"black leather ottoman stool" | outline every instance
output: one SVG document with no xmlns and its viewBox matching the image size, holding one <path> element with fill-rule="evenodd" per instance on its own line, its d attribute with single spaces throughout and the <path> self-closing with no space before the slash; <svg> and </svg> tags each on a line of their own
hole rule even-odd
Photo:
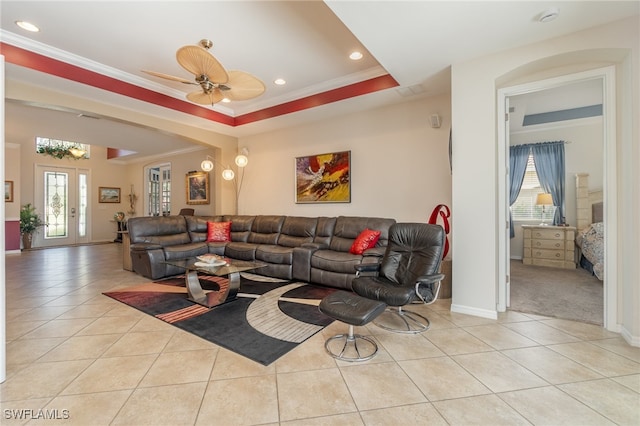
<svg viewBox="0 0 640 426">
<path fill-rule="evenodd" d="M 349 325 L 348 334 L 342 334 L 331 337 L 325 343 L 325 348 L 332 357 L 340 360 L 352 362 L 369 360 L 376 355 L 378 348 L 374 340 L 366 336 L 354 334 L 354 326 L 362 326 L 367 324 L 385 311 L 387 305 L 383 302 L 368 299 L 350 292 L 339 290 L 324 298 L 319 305 L 319 309 L 323 314 Z M 358 347 L 359 343 L 363 347 Z"/>
</svg>

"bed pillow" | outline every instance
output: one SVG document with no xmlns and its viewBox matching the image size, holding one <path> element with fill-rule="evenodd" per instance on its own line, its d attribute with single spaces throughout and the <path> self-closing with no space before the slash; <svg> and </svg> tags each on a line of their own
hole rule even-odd
<svg viewBox="0 0 640 426">
<path fill-rule="evenodd" d="M 231 227 L 231 222 L 211 222 L 207 221 L 207 237 L 206 242 L 224 242 L 231 241 L 230 231 Z"/>
<path fill-rule="evenodd" d="M 366 250 L 375 246 L 381 235 L 381 231 L 366 229 L 360 233 L 353 243 L 350 249 L 350 253 L 355 254 L 362 254 Z"/>
</svg>

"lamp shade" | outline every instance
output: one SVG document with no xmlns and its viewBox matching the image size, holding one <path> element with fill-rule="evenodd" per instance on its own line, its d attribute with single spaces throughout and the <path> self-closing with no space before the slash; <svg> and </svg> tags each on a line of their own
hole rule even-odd
<svg viewBox="0 0 640 426">
<path fill-rule="evenodd" d="M 235 161 L 236 165 L 240 167 L 245 167 L 248 163 L 248 158 L 246 155 L 240 154 L 236 156 Z"/>
<path fill-rule="evenodd" d="M 222 175 L 223 179 L 227 180 L 229 181 L 234 179 L 235 175 L 234 171 L 228 168 L 224 170 L 223 169 Z"/>
<path fill-rule="evenodd" d="M 201 162 L 201 169 L 206 172 L 210 172 L 214 168 L 214 164 L 210 159 L 209 161 L 208 159 Z"/>
<path fill-rule="evenodd" d="M 536 201 L 536 205 L 553 205 L 553 202 L 551 194 L 547 193 L 538 193 L 537 196 Z"/>
</svg>

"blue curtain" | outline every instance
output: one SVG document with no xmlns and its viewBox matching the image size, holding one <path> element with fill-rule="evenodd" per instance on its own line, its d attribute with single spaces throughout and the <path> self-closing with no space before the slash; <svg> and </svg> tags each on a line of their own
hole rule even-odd
<svg viewBox="0 0 640 426">
<path fill-rule="evenodd" d="M 563 222 L 565 206 L 565 164 L 564 141 L 558 141 L 535 144 L 531 145 L 532 153 L 538 178 L 544 191 L 551 194 L 555 206 L 557 207 L 553 224 L 556 225 Z"/>
<path fill-rule="evenodd" d="M 510 180 L 509 199 L 509 206 L 513 205 L 517 199 L 521 188 L 526 170 L 528 159 L 530 152 L 530 145 L 519 145 L 517 146 L 511 146 L 509 152 L 510 152 L 509 161 Z M 509 211 L 510 233 L 510 237 L 514 238 L 515 234 L 514 229 L 511 212 L 511 210 Z"/>
</svg>

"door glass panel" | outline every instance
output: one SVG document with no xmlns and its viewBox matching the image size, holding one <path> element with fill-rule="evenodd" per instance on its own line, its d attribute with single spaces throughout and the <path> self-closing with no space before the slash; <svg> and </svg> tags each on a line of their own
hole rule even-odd
<svg viewBox="0 0 640 426">
<path fill-rule="evenodd" d="M 158 168 L 153 168 L 149 170 L 149 186 L 148 190 L 149 204 L 149 215 L 154 216 L 159 216 L 160 211 L 159 192 L 160 174 Z"/>
<path fill-rule="evenodd" d="M 44 178 L 45 180 L 45 221 L 47 224 L 44 235 L 45 239 L 64 237 L 68 237 L 68 220 L 67 211 L 69 175 L 67 173 L 53 172 L 45 172 Z"/>
<path fill-rule="evenodd" d="M 147 189 L 149 213 L 148 214 L 152 216 L 167 216 L 171 214 L 171 166 L 169 164 L 149 168 L 147 178 Z"/>
<path fill-rule="evenodd" d="M 88 192 L 87 175 L 81 172 L 78 177 L 78 189 L 79 209 L 77 217 L 78 217 L 78 233 L 79 237 L 87 237 L 87 218 L 88 196 Z"/>
<path fill-rule="evenodd" d="M 162 212 L 163 216 L 167 216 L 171 214 L 171 205 L 170 201 L 171 189 L 171 170 L 164 168 L 162 171 L 163 180 L 162 178 Z"/>
</svg>

